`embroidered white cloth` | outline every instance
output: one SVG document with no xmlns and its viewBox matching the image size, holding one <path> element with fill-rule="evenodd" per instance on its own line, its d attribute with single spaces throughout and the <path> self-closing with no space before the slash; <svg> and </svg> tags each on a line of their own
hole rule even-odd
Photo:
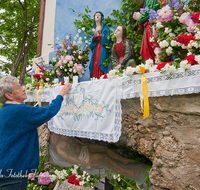
<svg viewBox="0 0 200 190">
<path fill-rule="evenodd" d="M 122 113 L 120 100 L 124 99 L 140 97 L 142 74 L 138 74 L 131 77 L 122 77 L 110 80 L 106 79 L 95 81 L 84 82 L 72 85 L 68 95 L 66 95 L 60 111 L 53 119 L 49 121 L 49 129 L 53 132 L 63 135 L 80 137 L 111 142 L 116 142 L 119 140 L 121 133 L 121 123 Z M 170 96 L 196 93 L 200 93 L 200 65 L 194 65 L 190 70 L 185 72 L 183 69 L 179 69 L 173 74 L 145 73 L 147 81 L 149 97 Z M 59 93 L 62 87 L 58 87 L 54 88 L 41 90 L 41 102 L 51 102 Z M 28 97 L 26 102 L 34 102 L 36 92 L 35 90 L 32 94 L 28 93 Z"/>
<path fill-rule="evenodd" d="M 115 80 L 102 80 L 91 82 L 86 82 L 75 84 L 64 98 L 61 109 L 57 115 L 50 120 L 48 126 L 51 131 L 62 135 L 73 136 L 92 139 L 101 140 L 111 142 L 117 142 L 121 134 L 121 106 L 120 102 L 122 89 L 121 88 L 121 79 L 119 78 Z M 57 87 L 52 90 L 52 98 L 55 98 L 60 91 L 62 87 Z"/>
</svg>

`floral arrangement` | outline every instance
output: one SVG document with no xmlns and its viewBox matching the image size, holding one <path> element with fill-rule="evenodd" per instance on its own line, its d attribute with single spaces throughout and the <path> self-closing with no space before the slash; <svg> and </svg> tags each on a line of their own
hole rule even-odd
<svg viewBox="0 0 200 190">
<path fill-rule="evenodd" d="M 66 39 L 63 39 L 57 38 L 58 42 L 54 45 L 55 49 L 55 53 L 58 57 L 58 61 L 56 65 L 56 71 L 57 75 L 61 77 L 70 76 L 70 77 L 77 76 L 81 77 L 85 73 L 84 68 L 86 68 L 86 64 L 89 60 L 88 53 L 89 55 L 90 49 L 88 45 L 88 41 L 85 37 L 84 40 L 84 46 L 81 51 L 81 46 L 83 43 L 83 39 L 84 38 L 80 37 L 81 29 L 80 30 L 79 28 L 78 32 L 74 38 L 74 40 L 72 39 L 72 35 L 66 36 Z M 83 32 L 85 28 L 82 28 Z"/>
<path fill-rule="evenodd" d="M 179 58 L 179 61 L 185 59 L 187 55 L 191 54 L 195 55 L 199 55 L 200 37 L 200 30 L 199 24 L 200 22 L 199 17 L 200 13 L 194 13 L 194 11 L 190 10 L 188 6 L 184 4 L 185 0 L 180 1 L 176 0 L 159 0 L 159 2 L 161 9 L 157 10 L 157 14 L 151 14 L 150 18 L 153 23 L 153 31 L 154 36 L 150 42 L 157 41 L 159 46 L 155 49 L 154 53 L 157 55 L 155 60 L 156 64 L 162 63 L 163 62 L 172 61 L 172 57 L 173 55 L 176 59 Z M 192 1 L 187 4 L 198 6 L 198 4 L 195 4 L 195 1 Z"/>
<path fill-rule="evenodd" d="M 71 77 L 75 76 L 82 77 L 82 76 L 85 72 L 86 64 L 89 60 L 88 53 L 89 55 L 90 49 L 88 45 L 89 44 L 88 40 L 84 37 L 84 38 L 80 37 L 80 33 L 86 29 L 83 28 L 78 30 L 78 32 L 74 38 L 74 40 L 73 41 L 72 36 L 70 33 L 65 39 L 57 38 L 58 42 L 53 45 L 52 48 L 55 47 L 55 50 L 54 50 L 56 57 L 53 58 L 53 61 L 51 61 L 47 64 L 45 64 L 43 59 L 42 57 L 36 58 L 33 60 L 34 64 L 33 63 L 33 68 L 31 71 L 27 72 L 27 74 L 32 76 L 32 83 L 27 84 L 25 89 L 29 92 L 33 91 L 34 89 L 54 87 L 60 85 L 64 85 L 64 82 L 59 82 L 57 78 L 60 77 L 60 78 L 65 77 Z M 84 46 L 82 47 L 83 42 Z"/>
<path fill-rule="evenodd" d="M 92 187 L 95 183 L 99 182 L 99 178 L 95 176 L 92 176 L 85 171 L 81 172 L 79 166 L 75 165 L 68 168 L 64 168 L 62 169 L 52 164 L 47 164 L 49 165 L 49 169 L 46 169 L 49 171 L 42 172 L 41 171 L 39 175 L 34 174 L 34 176 L 29 177 L 28 185 L 28 189 L 49 189 L 50 182 L 51 183 L 56 182 L 56 185 L 59 186 L 62 182 L 62 181 L 66 180 L 70 183 L 77 186 L 82 186 L 86 187 L 88 186 Z"/>
</svg>

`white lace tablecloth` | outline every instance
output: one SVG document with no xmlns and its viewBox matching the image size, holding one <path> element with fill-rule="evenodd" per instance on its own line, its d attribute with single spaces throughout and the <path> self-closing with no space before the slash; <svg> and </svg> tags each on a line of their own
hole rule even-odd
<svg viewBox="0 0 200 190">
<path fill-rule="evenodd" d="M 55 117 L 49 121 L 49 128 L 52 132 L 63 135 L 86 138 L 111 142 L 116 142 L 119 140 L 121 133 L 121 127 L 122 113 L 120 99 L 126 99 L 140 97 L 141 91 L 141 86 L 142 74 L 138 74 L 131 77 L 121 77 L 109 80 L 109 79 L 94 81 L 88 81 L 72 85 L 68 95 L 65 96 L 61 109 Z M 149 97 L 170 96 L 196 93 L 200 93 L 200 65 L 196 65 L 186 72 L 182 69 L 177 70 L 174 74 L 146 73 L 145 74 L 147 81 Z M 41 90 L 41 102 L 51 102 L 59 93 L 62 87 L 58 87 L 54 88 Z M 26 102 L 34 102 L 36 91 L 31 94 L 27 93 L 28 97 Z"/>
</svg>

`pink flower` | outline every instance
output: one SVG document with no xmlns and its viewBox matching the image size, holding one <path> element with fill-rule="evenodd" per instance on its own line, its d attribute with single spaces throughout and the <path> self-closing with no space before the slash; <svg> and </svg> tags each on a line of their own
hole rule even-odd
<svg viewBox="0 0 200 190">
<path fill-rule="evenodd" d="M 165 21 L 170 21 L 172 19 L 173 13 L 168 5 L 164 6 L 161 10 L 160 8 L 157 12 L 158 16 L 158 20 L 161 20 L 162 22 Z"/>
<path fill-rule="evenodd" d="M 193 25 L 194 27 L 195 25 L 191 19 L 188 19 L 187 23 L 186 21 L 186 25 L 189 27 L 187 27 L 187 31 L 191 33 L 194 33 L 194 29 L 192 29 Z"/>
<path fill-rule="evenodd" d="M 81 73 L 84 68 L 82 65 L 83 64 L 78 64 L 75 66 L 75 70 L 79 73 Z"/>
<path fill-rule="evenodd" d="M 63 65 L 63 61 L 62 60 L 58 60 L 60 61 L 56 64 L 59 66 L 62 66 Z"/>
<path fill-rule="evenodd" d="M 38 179 L 38 184 L 47 185 L 51 182 L 51 180 L 48 172 L 43 172 L 45 173 L 40 172 Z"/>
<path fill-rule="evenodd" d="M 179 19 L 180 23 L 186 24 L 187 20 L 188 22 L 189 17 L 189 13 L 187 12 L 188 13 L 183 13 L 180 17 Z"/>
<path fill-rule="evenodd" d="M 67 57 L 66 55 L 64 59 L 68 62 L 73 60 L 73 56 L 69 55 L 67 55 Z"/>
</svg>

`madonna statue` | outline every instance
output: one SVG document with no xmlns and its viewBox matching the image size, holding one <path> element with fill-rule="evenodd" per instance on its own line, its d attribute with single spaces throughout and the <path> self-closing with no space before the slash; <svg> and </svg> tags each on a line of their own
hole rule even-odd
<svg viewBox="0 0 200 190">
<path fill-rule="evenodd" d="M 91 42 L 90 48 L 92 52 L 92 55 L 90 64 L 89 68 L 90 72 L 90 77 L 100 78 L 104 73 L 107 73 L 107 66 L 104 66 L 103 63 L 105 58 L 108 58 L 108 50 L 110 50 L 106 47 L 109 46 L 110 40 L 109 36 L 110 34 L 109 28 L 104 24 L 104 17 L 103 13 L 99 11 L 100 12 L 96 12 L 94 16 L 94 26 L 93 31 L 94 33 L 92 37 Z"/>
</svg>

